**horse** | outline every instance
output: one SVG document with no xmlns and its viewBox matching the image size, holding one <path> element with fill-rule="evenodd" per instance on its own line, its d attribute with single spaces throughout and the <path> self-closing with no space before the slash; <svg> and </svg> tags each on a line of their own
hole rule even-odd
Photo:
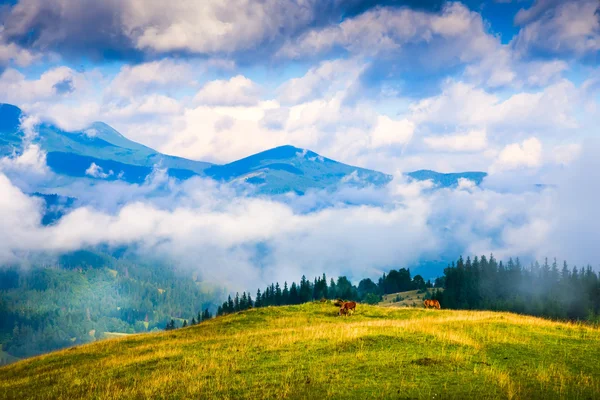
<svg viewBox="0 0 600 400">
<path fill-rule="evenodd" d="M 428 299 L 424 301 L 424 304 L 425 308 L 433 308 L 442 309 L 438 300 L 434 300 Z"/>
<path fill-rule="evenodd" d="M 353 313 L 356 309 L 356 302 L 352 301 L 348 302 L 343 303 L 340 309 L 339 313 L 340 317 L 342 315 L 348 315 L 349 311 L 351 311 L 352 309 Z"/>
</svg>

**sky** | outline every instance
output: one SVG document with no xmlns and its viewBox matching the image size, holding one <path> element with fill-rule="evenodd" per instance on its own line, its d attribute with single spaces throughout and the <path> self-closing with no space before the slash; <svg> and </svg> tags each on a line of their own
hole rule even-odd
<svg viewBox="0 0 600 400">
<path fill-rule="evenodd" d="M 123 192 L 131 194 L 123 208 L 109 206 L 81 211 L 96 213 L 109 225 L 124 215 L 122 210 L 142 204 L 170 219 L 182 212 L 209 206 L 211 218 L 268 218 L 262 212 L 278 206 L 290 227 L 273 222 L 272 236 L 251 229 L 242 243 L 273 240 L 272 265 L 286 263 L 303 252 L 288 245 L 304 237 L 314 259 L 327 255 L 327 249 L 318 250 L 328 218 L 364 233 L 339 245 L 345 248 L 368 242 L 363 224 L 383 233 L 386 219 L 396 220 L 400 226 L 389 232 L 402 244 L 400 262 L 411 263 L 425 256 L 436 258 L 435 248 L 541 256 L 577 257 L 581 263 L 596 262 L 598 254 L 591 243 L 566 241 L 566 233 L 597 236 L 588 219 L 597 211 L 584 197 L 600 194 L 594 169 L 598 148 L 598 115 L 600 79 L 600 3 L 596 0 L 511 0 L 448 2 L 443 1 L 291 0 L 172 1 L 144 0 L 0 0 L 0 101 L 17 105 L 39 121 L 48 120 L 68 130 L 84 129 L 94 121 L 104 121 L 129 138 L 168 154 L 217 163 L 226 163 L 275 146 L 291 144 L 349 164 L 393 174 L 428 168 L 441 172 L 484 171 L 490 174 L 481 190 L 466 185 L 459 190 L 435 194 L 400 179 L 383 192 L 339 194 L 368 200 L 357 208 L 335 207 L 309 215 L 297 213 L 309 203 L 322 201 L 322 195 L 280 203 L 269 200 L 244 199 L 224 206 L 221 189 L 202 182 L 204 197 L 221 200 L 199 201 L 194 188 L 175 186 L 187 202 L 170 208 L 138 197 L 152 188 L 134 187 Z M 43 156 L 31 151 L 26 159 L 1 161 L 5 171 L 18 169 L 18 164 L 44 164 Z M 386 241 L 375 264 L 382 268 L 398 259 L 398 251 Z M 36 223 L 34 200 L 29 208 L 19 205 L 39 233 L 40 247 L 48 233 Z M 23 185 L 17 183 L 30 172 L 10 175 L 0 183 L 23 194 Z M 539 182 L 560 187 L 552 192 L 529 193 L 517 190 Z M 238 245 L 233 258 L 252 269 L 254 256 Z M 314 270 L 332 265 L 365 265 L 334 256 L 330 262 L 318 262 Z M 442 232 L 454 222 L 466 225 L 450 239 Z M 228 251 L 214 255 L 214 263 L 231 256 L 231 245 L 222 245 Z M 402 235 L 402 225 L 414 227 L 410 235 Z M 114 240 L 95 236 L 93 243 Z M 345 231 L 330 231 L 326 239 Z"/>
</svg>

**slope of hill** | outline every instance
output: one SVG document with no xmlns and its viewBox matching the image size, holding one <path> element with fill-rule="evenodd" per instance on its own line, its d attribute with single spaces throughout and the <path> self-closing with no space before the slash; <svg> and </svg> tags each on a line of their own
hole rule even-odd
<svg viewBox="0 0 600 400">
<path fill-rule="evenodd" d="M 335 307 L 328 303 L 309 303 L 304 305 L 255 309 L 210 320 L 192 327 L 155 334 L 136 335 L 89 344 L 19 362 L 0 368 L 0 392 L 7 398 L 91 398 L 106 399 L 129 398 L 355 398 L 409 398 L 413 399 L 518 398 L 544 399 L 561 398 L 596 398 L 600 390 L 600 330 L 591 326 L 555 322 L 507 313 L 416 309 L 399 309 L 359 305 L 355 315 L 346 318 L 337 316 Z"/>
<path fill-rule="evenodd" d="M 413 290 L 409 291 L 401 292 L 391 294 L 383 295 L 382 300 L 378 305 L 385 307 L 423 307 L 423 301 L 427 298 L 431 298 L 432 290 L 423 291 L 417 290 Z M 439 292 L 444 290 L 442 288 L 438 288 Z"/>
</svg>

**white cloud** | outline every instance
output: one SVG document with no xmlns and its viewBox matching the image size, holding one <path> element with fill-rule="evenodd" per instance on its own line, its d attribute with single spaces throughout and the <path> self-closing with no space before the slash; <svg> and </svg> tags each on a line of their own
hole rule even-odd
<svg viewBox="0 0 600 400">
<path fill-rule="evenodd" d="M 487 136 L 485 130 L 475 130 L 462 134 L 435 136 L 430 136 L 423 139 L 425 144 L 430 148 L 434 150 L 441 151 L 471 152 L 482 151 L 487 147 Z"/>
<path fill-rule="evenodd" d="M 198 92 L 194 98 L 194 103 L 199 104 L 213 106 L 249 106 L 257 104 L 259 100 L 260 89 L 258 85 L 251 80 L 241 75 L 237 75 L 227 80 L 217 80 L 206 83 Z"/>
<path fill-rule="evenodd" d="M 598 16 L 600 9 L 600 4 L 595 0 L 560 1 L 548 0 L 538 0 L 529 10 L 522 9 L 515 18 L 516 23 L 523 25 L 519 33 L 513 40 L 512 44 L 519 53 L 525 55 L 540 53 L 544 55 L 573 56 L 578 57 L 595 56 L 600 49 L 600 20 Z"/>
<path fill-rule="evenodd" d="M 567 165 L 571 163 L 577 159 L 580 155 L 582 151 L 582 146 L 578 143 L 570 143 L 556 146 L 552 149 L 549 155 L 550 161 L 560 165 Z"/>
<path fill-rule="evenodd" d="M 28 144 L 20 154 L 10 157 L 0 158 L 0 170 L 9 170 L 14 173 L 15 172 L 26 174 L 31 174 L 44 175 L 49 171 L 46 162 L 46 153 L 36 144 Z"/>
<path fill-rule="evenodd" d="M 107 178 L 113 175 L 114 174 L 112 170 L 111 170 L 107 173 L 105 173 L 101 167 L 96 164 L 92 162 L 89 168 L 85 170 L 85 174 L 94 178 L 98 178 L 103 179 Z"/>
<path fill-rule="evenodd" d="M 505 99 L 499 97 L 473 85 L 462 82 L 451 81 L 447 82 L 441 94 L 421 100 L 411 105 L 412 119 L 419 123 L 432 123 L 446 126 L 450 124 L 485 128 L 489 127 L 504 128 L 509 127 L 520 131 L 530 129 L 550 128 L 553 130 L 578 128 L 578 123 L 573 112 L 576 103 L 580 101 L 580 93 L 570 81 L 562 80 L 536 92 L 518 92 Z"/>
<path fill-rule="evenodd" d="M 487 33 L 481 16 L 459 3 L 448 3 L 440 13 L 431 13 L 402 8 L 375 8 L 355 17 L 346 19 L 338 25 L 314 29 L 303 34 L 300 38 L 289 43 L 280 50 L 280 56 L 299 58 L 327 52 L 339 47 L 353 54 L 368 55 L 385 55 L 403 50 L 405 46 L 425 45 L 420 51 L 431 55 L 420 61 L 428 60 L 429 64 L 441 66 L 445 63 L 454 62 L 457 58 L 461 62 L 469 62 L 477 59 L 499 45 L 498 39 Z M 427 52 L 431 49 L 435 49 L 435 54 Z"/>
<path fill-rule="evenodd" d="M 386 116 L 379 116 L 371 134 L 371 146 L 374 147 L 390 146 L 395 145 L 403 145 L 407 143 L 411 140 L 416 126 L 411 121 L 405 120 L 394 120 Z"/>
<path fill-rule="evenodd" d="M 192 83 L 192 69 L 190 64 L 167 59 L 132 66 L 128 65 L 123 66 L 119 72 L 114 78 L 106 90 L 106 94 L 126 97 L 143 94 L 150 90 L 169 90 L 174 86 L 179 86 Z"/>
<path fill-rule="evenodd" d="M 53 99 L 70 95 L 75 91 L 79 90 L 87 86 L 86 78 L 66 66 L 51 69 L 45 72 L 36 80 L 29 80 L 20 72 L 11 68 L 5 70 L 0 76 L 0 101 L 3 102 L 17 104 Z"/>
<path fill-rule="evenodd" d="M 529 168 L 534 168 L 540 166 L 542 161 L 542 144 L 537 138 L 533 137 L 523 141 L 522 143 L 515 143 L 508 145 L 501 151 L 496 160 L 490 169 L 490 173 L 495 173 L 501 171 L 513 170 L 524 167 Z"/>
<path fill-rule="evenodd" d="M 355 60 L 333 60 L 331 61 L 325 61 L 314 67 L 309 69 L 302 77 L 290 79 L 284 83 L 277 89 L 279 102 L 290 104 L 295 104 L 332 94 L 338 91 L 347 89 L 355 82 L 365 66 Z"/>
<path fill-rule="evenodd" d="M 26 49 L 20 47 L 13 43 L 2 43 L 1 30 L 0 32 L 0 66 L 4 66 L 8 65 L 13 62 L 20 67 L 25 67 L 31 64 L 40 58 L 39 54 L 34 53 Z"/>
</svg>

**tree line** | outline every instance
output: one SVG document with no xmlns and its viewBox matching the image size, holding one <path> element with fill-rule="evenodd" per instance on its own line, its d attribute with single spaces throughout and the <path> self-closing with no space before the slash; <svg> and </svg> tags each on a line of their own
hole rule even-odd
<svg viewBox="0 0 600 400">
<path fill-rule="evenodd" d="M 444 270 L 444 276 L 435 280 L 435 287 L 445 290 L 434 290 L 432 296 L 440 301 L 442 307 L 456 309 L 473 309 L 507 311 L 559 319 L 600 321 L 600 278 L 590 265 L 580 268 L 576 266 L 570 267 L 565 260 L 560 268 L 556 259 L 550 264 L 547 258 L 540 264 L 537 260 L 528 266 L 523 266 L 518 258 L 510 258 L 506 264 L 497 260 L 491 255 L 464 259 L 461 257 Z"/>
<path fill-rule="evenodd" d="M 433 287 L 432 281 L 425 281 L 421 275 L 411 276 L 410 269 L 402 268 L 398 270 L 393 270 L 379 278 L 377 284 L 369 278 L 362 279 L 356 287 L 346 276 L 341 276 L 334 280 L 333 278 L 328 281 L 325 273 L 319 277 L 315 277 L 312 282 L 303 275 L 299 283 L 294 282 L 290 285 L 285 281 L 282 287 L 279 282 L 273 283 L 262 290 L 258 289 L 254 301 L 250 293 L 243 292 L 241 296 L 238 292 L 232 299 L 231 295 L 217 310 L 217 316 L 238 312 L 251 308 L 285 305 L 291 305 L 324 299 L 340 299 L 358 301 L 370 304 L 376 304 L 382 301 L 382 295 L 418 289 L 424 290 Z"/>
<path fill-rule="evenodd" d="M 217 316 L 259 307 L 298 304 L 323 299 L 334 299 L 339 298 L 373 304 L 379 303 L 384 295 L 413 290 L 423 291 L 423 299 L 433 298 L 440 301 L 442 308 L 507 311 L 564 320 L 583 320 L 600 322 L 600 276 L 590 265 L 580 268 L 570 267 L 565 260 L 560 268 L 556 259 L 551 264 L 546 258 L 542 264 L 536 261 L 524 267 L 518 258 L 511 258 L 505 263 L 491 255 L 464 259 L 460 257 L 445 268 L 443 275 L 432 281 L 425 281 L 421 275 L 411 276 L 410 269 L 403 268 L 385 273 L 375 282 L 368 278 L 362 279 L 356 287 L 345 275 L 328 281 L 325 274 L 310 281 L 304 275 L 299 283 L 285 284 L 274 283 L 257 292 L 254 298 L 246 292 L 228 298 L 217 310 Z"/>
</svg>

